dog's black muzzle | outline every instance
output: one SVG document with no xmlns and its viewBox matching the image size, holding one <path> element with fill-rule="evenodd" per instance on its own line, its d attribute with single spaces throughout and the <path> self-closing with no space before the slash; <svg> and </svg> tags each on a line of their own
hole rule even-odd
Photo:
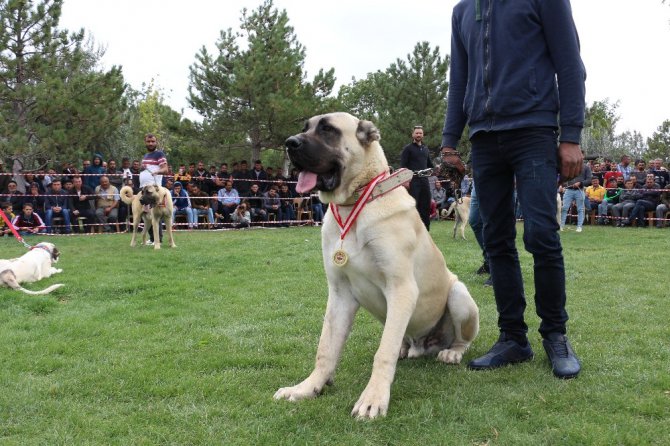
<svg viewBox="0 0 670 446">
<path fill-rule="evenodd" d="M 156 205 L 154 197 L 152 195 L 144 194 L 140 198 L 140 203 L 143 205 Z"/>
</svg>

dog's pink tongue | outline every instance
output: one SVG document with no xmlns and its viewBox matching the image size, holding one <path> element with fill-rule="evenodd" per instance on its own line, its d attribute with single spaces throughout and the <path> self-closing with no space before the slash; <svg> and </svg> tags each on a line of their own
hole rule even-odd
<svg viewBox="0 0 670 446">
<path fill-rule="evenodd" d="M 307 171 L 301 171 L 299 174 L 298 181 L 296 185 L 296 191 L 299 193 L 305 193 L 309 192 L 316 187 L 317 178 L 317 174 Z"/>
</svg>

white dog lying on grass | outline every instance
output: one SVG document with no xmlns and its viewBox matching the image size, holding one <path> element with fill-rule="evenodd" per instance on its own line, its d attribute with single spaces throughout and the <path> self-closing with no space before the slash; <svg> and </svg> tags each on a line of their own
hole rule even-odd
<svg viewBox="0 0 670 446">
<path fill-rule="evenodd" d="M 31 283 L 51 276 L 62 271 L 53 267 L 51 263 L 55 263 L 59 260 L 60 253 L 53 243 L 42 242 L 34 246 L 29 252 L 18 258 L 6 260 L 0 260 L 0 284 L 31 295 L 38 295 L 47 294 L 56 289 L 62 286 L 62 284 L 56 284 L 40 291 L 32 291 L 24 288 L 19 284 L 24 283 Z"/>
</svg>

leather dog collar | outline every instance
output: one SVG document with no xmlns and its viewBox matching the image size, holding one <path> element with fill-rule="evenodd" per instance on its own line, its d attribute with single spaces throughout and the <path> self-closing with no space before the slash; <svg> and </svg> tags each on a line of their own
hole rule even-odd
<svg viewBox="0 0 670 446">
<path fill-rule="evenodd" d="M 405 168 L 402 168 L 397 170 L 392 174 L 385 178 L 379 181 L 373 189 L 372 192 L 366 201 L 369 202 L 410 181 L 413 176 L 413 172 Z M 358 188 L 347 202 L 343 206 L 353 205 L 366 189 L 366 187 Z"/>
</svg>

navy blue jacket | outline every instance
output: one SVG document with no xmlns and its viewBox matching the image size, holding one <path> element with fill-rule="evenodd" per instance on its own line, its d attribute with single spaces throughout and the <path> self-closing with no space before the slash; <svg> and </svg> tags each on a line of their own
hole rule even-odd
<svg viewBox="0 0 670 446">
<path fill-rule="evenodd" d="M 584 120 L 586 72 L 579 53 L 580 46 L 569 0 L 461 0 L 453 10 L 449 93 L 442 147 L 456 147 L 467 122 L 471 136 L 480 131 L 495 131 L 544 126 L 560 128 L 560 141 L 579 143 Z"/>
</svg>

